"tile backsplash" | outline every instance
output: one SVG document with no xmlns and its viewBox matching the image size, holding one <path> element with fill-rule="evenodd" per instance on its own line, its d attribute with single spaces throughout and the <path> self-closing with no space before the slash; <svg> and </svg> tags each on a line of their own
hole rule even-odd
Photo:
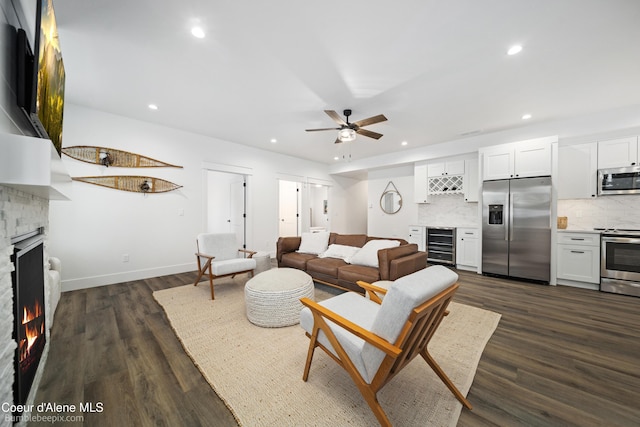
<svg viewBox="0 0 640 427">
<path fill-rule="evenodd" d="M 440 227 L 478 227 L 479 222 L 477 202 L 464 202 L 464 195 L 430 195 L 430 203 L 424 204 L 420 204 L 418 208 L 418 225 L 426 225 Z"/>
<path fill-rule="evenodd" d="M 582 199 L 558 200 L 558 216 L 564 216 L 568 217 L 568 225 L 567 229 L 592 229 L 597 227 L 608 228 L 619 228 L 640 229 L 640 195 L 617 195 L 613 196 L 604 196 L 591 199 Z"/>
</svg>

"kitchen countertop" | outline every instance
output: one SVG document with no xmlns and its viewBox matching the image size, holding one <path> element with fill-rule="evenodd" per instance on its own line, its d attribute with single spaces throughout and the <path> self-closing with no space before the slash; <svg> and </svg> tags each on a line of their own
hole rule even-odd
<svg viewBox="0 0 640 427">
<path fill-rule="evenodd" d="M 597 234 L 601 234 L 601 230 L 585 229 L 560 229 L 556 230 L 559 232 L 574 233 L 586 233 Z"/>
</svg>

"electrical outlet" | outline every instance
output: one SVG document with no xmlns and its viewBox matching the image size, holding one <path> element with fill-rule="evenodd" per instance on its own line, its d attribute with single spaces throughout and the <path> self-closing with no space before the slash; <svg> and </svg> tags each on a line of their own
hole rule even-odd
<svg viewBox="0 0 640 427">
<path fill-rule="evenodd" d="M 122 257 L 122 262 L 125 263 L 129 262 L 129 254 L 123 254 Z"/>
</svg>

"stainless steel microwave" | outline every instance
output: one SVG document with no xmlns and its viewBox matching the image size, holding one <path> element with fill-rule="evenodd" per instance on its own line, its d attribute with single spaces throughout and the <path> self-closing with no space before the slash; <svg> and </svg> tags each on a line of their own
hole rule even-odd
<svg viewBox="0 0 640 427">
<path fill-rule="evenodd" d="M 608 169 L 602 169 L 598 171 L 598 195 L 636 194 L 640 194 L 640 166 L 633 166 L 629 167 Z"/>
</svg>

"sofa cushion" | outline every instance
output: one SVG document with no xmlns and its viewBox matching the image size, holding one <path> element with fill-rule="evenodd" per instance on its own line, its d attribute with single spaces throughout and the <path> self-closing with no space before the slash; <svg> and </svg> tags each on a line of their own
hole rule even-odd
<svg viewBox="0 0 640 427">
<path fill-rule="evenodd" d="M 338 269 L 342 267 L 347 265 L 345 261 L 335 258 L 315 258 L 307 261 L 306 267 L 306 271 L 311 274 L 315 273 L 319 273 L 330 276 L 336 278 L 338 277 Z"/>
<path fill-rule="evenodd" d="M 338 269 L 338 278 L 342 280 L 354 283 L 358 281 L 363 281 L 369 283 L 371 283 L 380 279 L 379 272 L 377 268 L 365 266 L 357 265 L 348 265 L 343 266 Z"/>
<path fill-rule="evenodd" d="M 328 246 L 329 236 L 329 232 L 320 232 L 316 233 L 302 233 L 300 246 L 297 252 L 317 255 L 326 251 Z"/>
<path fill-rule="evenodd" d="M 396 247 L 400 246 L 400 242 L 396 240 L 389 240 L 377 239 L 368 241 L 349 261 L 353 264 L 361 265 L 378 268 L 379 264 L 378 259 L 378 250 Z"/>
<path fill-rule="evenodd" d="M 302 270 L 306 270 L 306 265 L 309 259 L 314 259 L 318 256 L 310 254 L 305 254 L 294 252 L 290 252 L 282 255 L 281 261 L 279 263 L 279 267 L 287 267 L 296 268 Z"/>
</svg>

